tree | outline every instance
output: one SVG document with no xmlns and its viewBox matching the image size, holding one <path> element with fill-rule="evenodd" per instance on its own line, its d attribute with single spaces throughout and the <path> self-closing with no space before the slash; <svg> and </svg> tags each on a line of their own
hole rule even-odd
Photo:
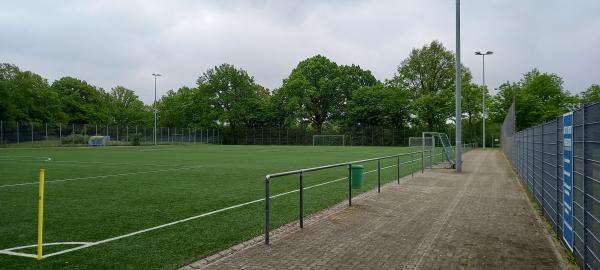
<svg viewBox="0 0 600 270">
<path fill-rule="evenodd" d="M 91 85 L 84 81 L 71 77 L 64 77 L 52 83 L 52 88 L 56 90 L 61 97 L 63 110 L 69 117 L 69 122 L 81 124 L 88 123 L 107 123 L 111 122 L 112 118 L 110 114 L 110 96 L 100 88 Z"/>
<path fill-rule="evenodd" d="M 229 64 L 222 64 L 220 66 L 210 69 L 197 79 L 197 84 L 199 89 L 206 91 L 210 104 L 218 116 L 221 123 L 229 125 L 234 134 L 239 126 L 251 127 L 259 123 L 265 108 L 268 96 L 268 90 L 255 83 L 253 78 L 243 69 L 238 69 L 234 66 Z"/>
<path fill-rule="evenodd" d="M 483 108 L 482 104 L 483 92 L 485 91 L 487 97 L 486 100 L 486 106 L 489 111 L 490 99 L 489 94 L 487 88 L 473 83 L 463 83 L 461 88 L 462 100 L 462 109 L 463 113 L 467 115 L 467 123 L 464 134 L 465 134 L 467 138 L 465 141 L 471 141 L 475 139 L 479 133 L 478 131 L 479 129 L 477 122 L 483 118 L 482 115 Z"/>
<path fill-rule="evenodd" d="M 452 117 L 454 110 L 455 59 L 453 52 L 449 51 L 439 41 L 433 41 L 419 49 L 413 49 L 408 58 L 402 61 L 395 75 L 388 83 L 411 92 L 413 102 L 414 112 L 420 124 L 426 125 L 429 130 L 443 127 L 448 119 Z M 472 77 L 469 70 L 463 66 L 462 80 L 464 85 L 470 83 Z"/>
<path fill-rule="evenodd" d="M 523 78 L 517 83 L 512 83 L 508 82 L 500 85 L 498 94 L 493 98 L 490 110 L 494 122 L 502 123 L 508 109 L 512 103 L 513 95 L 516 101 L 516 121 L 517 129 L 519 130 L 552 120 L 569 111 L 574 109 L 577 103 L 577 99 L 569 94 L 563 87 L 563 80 L 558 75 L 550 73 L 543 73 L 536 69 L 533 70 L 523 75 Z"/>
<path fill-rule="evenodd" d="M 407 104 L 409 103 L 409 92 L 404 90 L 380 84 L 373 86 L 362 87 L 354 91 L 348 105 L 348 112 L 347 121 L 349 126 L 359 125 L 360 126 L 376 126 L 403 127 L 408 121 L 410 114 Z"/>
<path fill-rule="evenodd" d="M 283 86 L 275 92 L 273 99 L 282 109 L 276 112 L 280 119 L 286 119 L 282 122 L 302 124 L 307 121 L 311 123 L 318 133 L 321 133 L 324 124 L 335 119 L 342 120 L 347 113 L 347 105 L 353 91 L 361 87 L 375 85 L 379 83 L 368 70 L 363 70 L 358 65 L 344 66 L 339 66 L 327 58 L 321 55 L 317 55 L 300 62 L 283 82 Z"/>
<path fill-rule="evenodd" d="M 582 93 L 581 94 L 580 99 L 581 103 L 585 104 L 586 103 L 591 103 L 600 101 L 600 85 L 594 84 L 587 89 L 587 90 Z"/>
<path fill-rule="evenodd" d="M 152 112 L 147 111 L 144 104 L 135 93 L 134 91 L 121 86 L 117 86 L 111 90 L 110 94 L 112 107 L 112 115 L 114 119 L 114 122 L 120 125 L 139 125 L 148 124 L 152 116 Z"/>
<path fill-rule="evenodd" d="M 16 66 L 9 64 L 0 64 L 0 117 L 4 120 L 13 120 L 34 122 L 51 121 L 61 121 L 65 120 L 65 114 L 61 112 L 61 104 L 58 94 L 49 85 L 46 79 L 30 71 L 22 71 Z"/>
</svg>

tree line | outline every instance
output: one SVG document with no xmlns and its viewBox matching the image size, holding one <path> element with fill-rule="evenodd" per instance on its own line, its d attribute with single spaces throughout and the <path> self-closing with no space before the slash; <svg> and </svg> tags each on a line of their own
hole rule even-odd
<svg viewBox="0 0 600 270">
<path fill-rule="evenodd" d="M 272 90 L 260 85 L 246 70 L 229 64 L 223 64 L 207 70 L 199 76 L 194 87 L 183 87 L 169 91 L 154 104 L 144 104 L 133 90 L 119 85 L 107 91 L 75 77 L 63 77 L 50 84 L 47 79 L 30 71 L 24 71 L 12 64 L 0 64 L 0 120 L 8 120 L 34 122 L 93 123 L 127 125 L 151 125 L 153 120 L 153 105 L 157 108 L 159 125 L 167 127 L 227 127 L 232 130 L 265 127 L 311 129 L 319 133 L 323 130 L 341 130 L 352 127 L 421 128 L 431 130 L 443 130 L 454 123 L 455 54 L 438 41 L 434 41 L 419 48 L 413 49 L 408 57 L 401 61 L 393 77 L 382 81 L 375 78 L 370 71 L 358 65 L 340 65 L 321 55 L 316 55 L 300 62 L 282 82 L 281 87 Z M 501 123 L 513 99 L 517 100 L 517 124 L 520 129 L 552 119 L 582 103 L 600 100 L 600 86 L 593 85 L 580 95 L 572 95 L 564 89 L 562 77 L 535 69 L 526 73 L 520 81 L 503 83 L 496 94 L 487 99 L 488 114 L 490 123 Z M 469 68 L 463 67 L 462 80 L 462 101 L 465 136 L 477 137 L 482 117 L 482 91 L 489 93 L 488 89 L 474 82 Z"/>
</svg>

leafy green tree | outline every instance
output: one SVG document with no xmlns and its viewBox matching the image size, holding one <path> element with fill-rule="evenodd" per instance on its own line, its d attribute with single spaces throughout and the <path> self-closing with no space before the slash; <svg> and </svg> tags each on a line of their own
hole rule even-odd
<svg viewBox="0 0 600 270">
<path fill-rule="evenodd" d="M 57 91 L 61 98 L 63 111 L 69 118 L 69 122 L 82 124 L 87 123 L 107 123 L 112 122 L 110 99 L 110 96 L 100 88 L 91 85 L 84 81 L 71 77 L 64 77 L 52 83 L 52 88 Z"/>
<path fill-rule="evenodd" d="M 493 121 L 502 123 L 508 109 L 512 103 L 513 95 L 516 101 L 516 121 L 517 129 L 519 130 L 552 120 L 569 111 L 575 108 L 577 104 L 577 98 L 572 96 L 563 87 L 563 80 L 558 75 L 550 73 L 543 73 L 536 69 L 525 74 L 519 82 L 513 83 L 508 82 L 500 85 L 498 94 L 493 98 L 490 110 Z"/>
<path fill-rule="evenodd" d="M 362 87 L 354 91 L 348 105 L 348 115 L 347 120 L 349 126 L 373 126 L 404 127 L 410 117 L 410 112 L 407 105 L 410 101 L 409 98 L 410 94 L 408 91 L 389 86 L 379 84 L 374 86 Z"/>
<path fill-rule="evenodd" d="M 0 113 L 2 120 L 12 120 L 38 122 L 53 121 L 61 121 L 65 120 L 65 114 L 61 112 L 61 103 L 58 95 L 49 85 L 46 79 L 30 71 L 21 71 L 17 66 L 9 64 L 0 64 Z"/>
<path fill-rule="evenodd" d="M 455 57 L 453 53 L 445 48 L 439 41 L 433 41 L 419 49 L 413 49 L 408 58 L 402 61 L 395 75 L 388 83 L 402 89 L 406 89 L 411 92 L 413 103 L 414 113 L 420 124 L 424 125 L 430 130 L 443 128 L 447 120 L 453 117 L 454 107 L 455 61 Z M 465 84 L 469 84 L 472 77 L 469 70 L 463 66 L 462 81 Z"/>
<path fill-rule="evenodd" d="M 591 103 L 600 101 L 600 85 L 594 84 L 593 83 L 587 90 L 582 93 L 580 99 L 581 103 Z"/>
<path fill-rule="evenodd" d="M 210 101 L 210 105 L 218 116 L 220 122 L 229 126 L 234 134 L 239 127 L 251 127 L 256 125 L 261 122 L 262 116 L 266 109 L 267 99 L 269 95 L 267 90 L 261 86 L 255 83 L 254 79 L 244 69 L 238 69 L 234 66 L 229 64 L 223 64 L 205 72 L 197 81 L 198 88 L 205 91 Z"/>
<path fill-rule="evenodd" d="M 114 119 L 114 122 L 120 125 L 138 125 L 149 124 L 150 120 L 152 117 L 152 111 L 147 111 L 144 104 L 135 93 L 134 91 L 121 86 L 117 86 L 111 90 L 110 94 L 112 107 L 112 115 Z"/>
<path fill-rule="evenodd" d="M 373 86 L 379 83 L 368 70 L 364 70 L 357 65 L 341 66 L 321 55 L 317 55 L 300 62 L 283 82 L 283 86 L 274 92 L 273 102 L 279 105 L 279 109 L 275 113 L 280 121 L 290 124 L 302 124 L 308 120 L 320 134 L 324 124 L 332 120 L 344 118 L 347 113 L 347 105 L 354 90 L 366 86 Z"/>
</svg>

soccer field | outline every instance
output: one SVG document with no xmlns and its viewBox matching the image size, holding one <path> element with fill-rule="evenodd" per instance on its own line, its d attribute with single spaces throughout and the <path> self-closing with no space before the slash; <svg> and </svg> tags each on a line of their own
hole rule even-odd
<svg viewBox="0 0 600 270">
<path fill-rule="evenodd" d="M 0 251 L 0 268 L 12 269 L 43 268 L 103 269 L 107 268 L 172 269 L 261 234 L 264 226 L 264 176 L 270 173 L 409 152 L 411 148 L 389 147 L 322 147 L 300 146 L 180 145 L 176 146 L 80 148 L 12 148 L 0 149 Z M 347 168 L 343 167 L 305 174 L 305 214 L 309 214 L 347 199 Z M 297 175 L 275 179 L 271 185 L 271 227 L 275 228 L 298 219 L 298 182 Z M 37 237 L 38 171 L 45 168 L 44 241 L 44 260 L 35 260 Z M 365 163 L 364 186 L 352 194 L 358 194 L 377 186 L 376 162 Z M 382 161 L 382 183 L 396 180 L 396 158 Z M 410 174 L 410 164 L 401 165 L 401 175 Z M 414 162 L 413 170 L 420 170 L 420 159 Z M 8 250 L 21 255 L 1 254 Z M 410 161 L 409 156 L 401 158 L 401 162 Z"/>
</svg>

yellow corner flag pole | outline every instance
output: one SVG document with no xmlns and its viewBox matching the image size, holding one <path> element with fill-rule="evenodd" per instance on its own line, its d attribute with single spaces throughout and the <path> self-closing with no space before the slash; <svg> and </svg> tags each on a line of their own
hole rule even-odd
<svg viewBox="0 0 600 270">
<path fill-rule="evenodd" d="M 42 239 L 43 233 L 43 219 L 44 185 L 45 170 L 40 168 L 39 176 L 39 184 L 38 207 L 38 232 L 37 255 L 37 259 L 40 260 L 43 258 L 42 251 L 43 237 Z"/>
</svg>

